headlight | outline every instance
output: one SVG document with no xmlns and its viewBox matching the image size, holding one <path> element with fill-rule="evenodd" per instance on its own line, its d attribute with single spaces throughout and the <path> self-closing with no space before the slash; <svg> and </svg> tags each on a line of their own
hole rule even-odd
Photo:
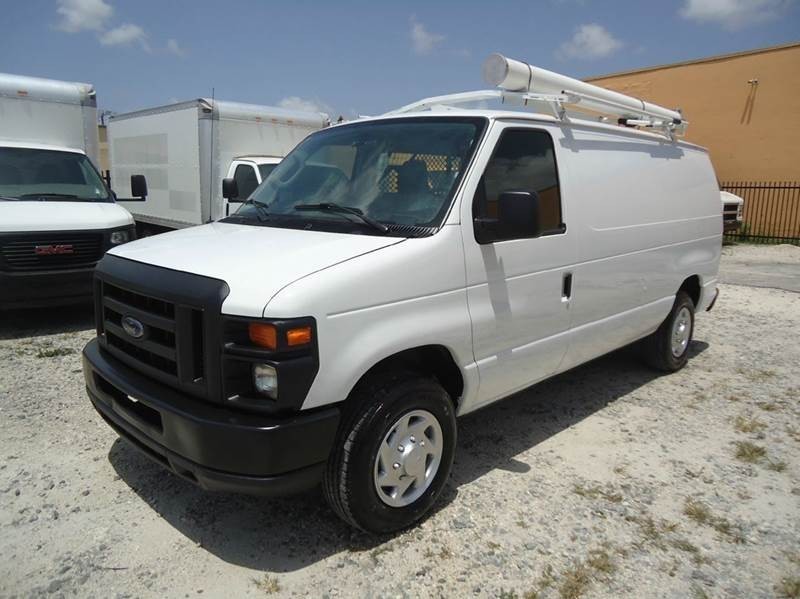
<svg viewBox="0 0 800 599">
<path fill-rule="evenodd" d="M 743 205 L 739 204 L 737 208 L 737 220 L 742 220 L 743 214 Z"/>
<path fill-rule="evenodd" d="M 130 236 L 128 230 L 119 230 L 117 231 L 113 231 L 110 236 L 110 243 L 113 245 L 117 245 L 121 244 L 126 243 L 130 240 Z"/>
<path fill-rule="evenodd" d="M 266 364 L 255 364 L 253 367 L 253 380 L 256 391 L 273 399 L 277 399 L 278 393 L 278 376 L 277 371 L 273 366 Z"/>
</svg>

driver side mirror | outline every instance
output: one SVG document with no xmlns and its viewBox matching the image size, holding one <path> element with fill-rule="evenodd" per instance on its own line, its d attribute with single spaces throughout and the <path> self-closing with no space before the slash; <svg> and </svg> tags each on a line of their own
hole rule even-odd
<svg viewBox="0 0 800 599">
<path fill-rule="evenodd" d="M 235 179 L 231 178 L 224 178 L 222 182 L 222 193 L 223 197 L 229 201 L 236 200 L 239 196 L 238 185 Z"/>
<path fill-rule="evenodd" d="M 538 237 L 541 233 L 541 225 L 539 217 L 539 193 L 528 191 L 511 191 L 502 192 L 497 200 L 497 218 L 475 218 L 476 239 L 482 244 L 506 240 Z"/>
<path fill-rule="evenodd" d="M 131 187 L 131 194 L 135 200 L 144 201 L 148 194 L 148 189 L 146 179 L 144 175 L 136 174 L 138 175 L 131 175 L 130 183 Z"/>
</svg>

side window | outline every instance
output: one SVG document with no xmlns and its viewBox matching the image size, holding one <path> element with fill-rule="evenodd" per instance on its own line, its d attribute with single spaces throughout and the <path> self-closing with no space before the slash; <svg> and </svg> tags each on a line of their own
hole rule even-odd
<svg viewBox="0 0 800 599">
<path fill-rule="evenodd" d="M 509 129 L 503 133 L 481 179 L 474 199 L 473 210 L 475 216 L 493 218 L 497 216 L 497 205 L 500 194 L 507 191 L 525 191 L 536 192 L 539 196 L 539 218 L 543 235 L 563 232 L 560 192 L 552 138 L 547 132 L 539 130 L 517 129 Z"/>
<path fill-rule="evenodd" d="M 237 184 L 238 190 L 238 199 L 243 200 L 250 196 L 258 185 L 257 177 L 253 166 L 244 164 L 239 164 L 236 168 L 234 174 L 234 178 Z"/>
</svg>

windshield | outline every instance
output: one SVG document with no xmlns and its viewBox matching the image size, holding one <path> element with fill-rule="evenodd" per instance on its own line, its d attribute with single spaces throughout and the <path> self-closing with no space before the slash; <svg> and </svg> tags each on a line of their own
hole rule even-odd
<svg viewBox="0 0 800 599">
<path fill-rule="evenodd" d="M 73 152 L 9 147 L 0 147 L 0 194 L 3 198 L 32 201 L 49 200 L 82 201 L 110 201 L 108 190 L 98 173 L 85 155 Z"/>
<path fill-rule="evenodd" d="M 485 118 L 412 118 L 352 124 L 328 129 L 310 136 L 283 160 L 233 217 L 253 219 L 266 226 L 286 226 L 369 234 L 393 233 L 417 228 L 417 234 L 428 233 L 440 225 L 449 207 L 454 190 L 468 163 L 485 124 Z"/>
</svg>

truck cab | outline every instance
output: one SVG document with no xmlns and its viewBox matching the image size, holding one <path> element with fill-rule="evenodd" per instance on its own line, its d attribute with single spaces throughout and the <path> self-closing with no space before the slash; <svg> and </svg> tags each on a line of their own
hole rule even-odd
<svg viewBox="0 0 800 599">
<path fill-rule="evenodd" d="M 740 231 L 743 221 L 744 199 L 736 195 L 726 191 L 720 191 L 723 215 L 723 225 L 725 233 Z"/>
<path fill-rule="evenodd" d="M 226 216 L 235 212 L 243 201 L 247 199 L 280 162 L 282 158 L 270 156 L 251 156 L 236 157 L 230 164 L 226 178 L 236 181 L 238 193 L 237 198 L 226 198 Z"/>
<path fill-rule="evenodd" d="M 134 222 L 129 212 L 115 203 L 113 195 L 83 150 L 41 144 L 0 142 L 0 308 L 28 307 L 89 301 L 92 294 L 92 278 L 94 266 L 107 250 L 134 239 Z"/>
</svg>

